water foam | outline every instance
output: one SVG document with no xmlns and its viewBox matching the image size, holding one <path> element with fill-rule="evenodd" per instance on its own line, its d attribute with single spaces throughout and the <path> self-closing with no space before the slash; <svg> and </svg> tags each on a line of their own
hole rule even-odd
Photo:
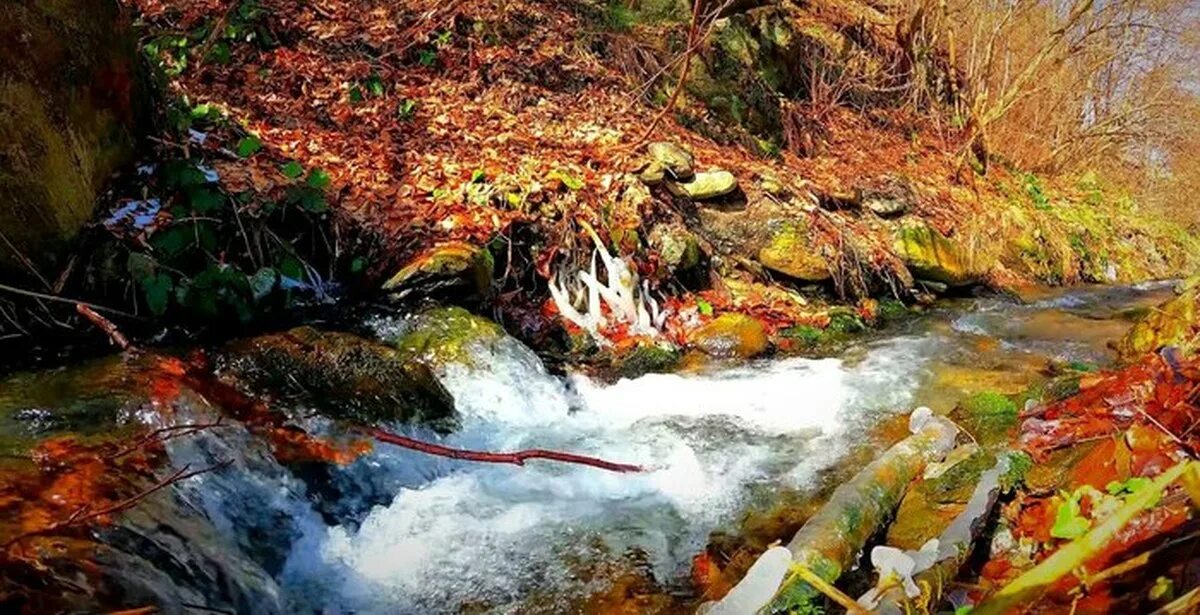
<svg viewBox="0 0 1200 615">
<path fill-rule="evenodd" d="M 847 448 L 838 441 L 870 410 L 906 410 L 926 353 L 916 338 L 899 338 L 873 349 L 863 361 L 789 359 L 722 371 L 685 375 L 650 375 L 606 385 L 577 374 L 564 380 L 548 375 L 534 354 L 512 339 L 483 352 L 475 367 L 453 367 L 439 375 L 456 402 L 463 427 L 445 440 L 451 445 L 496 450 L 536 447 L 561 449 L 644 465 L 648 473 L 621 476 L 585 467 L 539 462 L 516 468 L 429 460 L 407 451 L 380 451 L 389 468 L 399 459 L 421 465 L 429 479 L 412 472 L 389 505 L 372 509 L 357 529 L 338 526 L 307 533 L 294 549 L 281 580 L 302 606 L 365 612 L 455 612 L 465 601 L 510 610 L 531 594 L 547 592 L 561 597 L 586 591 L 587 585 L 565 561 L 593 561 L 634 547 L 644 552 L 656 575 L 667 580 L 683 572 L 712 529 L 735 518 L 751 485 L 790 480 L 803 484 Z"/>
</svg>

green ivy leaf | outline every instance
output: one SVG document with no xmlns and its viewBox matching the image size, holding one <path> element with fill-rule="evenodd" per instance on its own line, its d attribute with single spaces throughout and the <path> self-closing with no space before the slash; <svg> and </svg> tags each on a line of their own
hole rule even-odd
<svg viewBox="0 0 1200 615">
<path fill-rule="evenodd" d="M 307 178 L 307 184 L 308 186 L 317 190 L 322 190 L 329 186 L 331 181 L 328 174 L 325 170 L 318 168 L 311 170 Z"/>
<path fill-rule="evenodd" d="M 1062 539 L 1072 540 L 1081 536 L 1089 530 L 1092 523 L 1081 515 L 1079 501 L 1079 494 L 1070 495 L 1066 494 L 1060 494 L 1064 501 L 1059 506 L 1056 513 L 1055 522 L 1050 531 L 1051 536 Z"/>
<path fill-rule="evenodd" d="M 302 192 L 300 198 L 300 206 L 307 211 L 311 213 L 323 213 L 328 211 L 328 205 L 321 191 L 309 189 Z"/>
<path fill-rule="evenodd" d="M 248 158 L 260 150 L 262 146 L 261 140 L 252 134 L 241 139 L 238 143 L 236 149 L 236 153 L 243 158 Z"/>
<path fill-rule="evenodd" d="M 191 190 L 189 193 L 189 203 L 192 210 L 199 214 L 205 214 L 213 212 L 221 208 L 224 204 L 225 199 L 223 194 L 215 190 L 204 188 Z"/>
<path fill-rule="evenodd" d="M 470 183 L 483 183 L 486 179 L 486 173 L 481 169 L 477 169 L 472 172 Z"/>
<path fill-rule="evenodd" d="M 187 249 L 193 241 L 193 236 L 188 229 L 181 225 L 176 225 L 154 234 L 150 240 L 151 247 L 168 259 L 176 257 Z"/>
<path fill-rule="evenodd" d="M 696 300 L 699 313 L 703 315 L 709 316 L 713 315 L 713 306 L 708 302 L 703 299 L 698 299 Z"/>
<path fill-rule="evenodd" d="M 365 98 L 361 89 L 357 84 L 350 86 L 349 93 L 349 99 L 351 103 L 361 103 Z"/>
<path fill-rule="evenodd" d="M 148 309 L 156 316 L 160 316 L 166 312 L 173 287 L 172 279 L 165 273 L 161 273 L 141 278 L 140 282 Z"/>
<path fill-rule="evenodd" d="M 293 160 L 288 162 L 281 167 L 281 172 L 289 179 L 296 179 L 303 175 L 304 171 L 303 167 L 298 162 Z"/>
<path fill-rule="evenodd" d="M 366 81 L 365 84 L 368 92 L 375 97 L 381 97 L 384 95 L 385 91 L 384 85 L 380 77 L 376 74 L 372 73 Z"/>
<path fill-rule="evenodd" d="M 418 52 L 418 60 L 421 65 L 428 67 L 432 66 L 436 61 L 437 55 L 436 51 L 429 49 L 423 49 Z"/>
</svg>

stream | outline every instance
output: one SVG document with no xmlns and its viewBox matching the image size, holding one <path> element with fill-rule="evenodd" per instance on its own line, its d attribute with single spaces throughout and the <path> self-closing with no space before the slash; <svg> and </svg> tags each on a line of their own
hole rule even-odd
<svg viewBox="0 0 1200 615">
<path fill-rule="evenodd" d="M 396 613 L 485 612 L 578 612 L 587 597 L 603 591 L 632 560 L 665 587 L 687 587 L 691 561 L 715 530 L 735 531 L 747 511 L 769 506 L 777 489 L 816 494 L 828 486 L 835 469 L 859 462 L 851 451 L 887 446 L 879 428 L 921 404 L 945 412 L 966 395 L 986 390 L 1014 394 L 1045 380 L 1047 364 L 1106 365 L 1115 358 L 1106 345 L 1127 331 L 1133 314 L 1172 296 L 1170 282 L 1050 291 L 1021 303 L 1001 297 L 958 299 L 856 342 L 829 359 L 786 358 L 708 367 L 603 383 L 581 374 L 551 375 L 533 352 L 512 338 L 478 352 L 473 368 L 453 364 L 437 377 L 453 397 L 461 427 L 444 437 L 420 428 L 389 426 L 395 431 L 457 447 L 497 451 L 533 448 L 566 450 L 644 466 L 648 472 L 627 475 L 535 460 L 522 468 L 459 462 L 382 445 L 355 462 L 314 479 L 280 465 L 244 431 L 229 429 L 169 443 L 167 452 L 175 466 L 235 458 L 231 466 L 175 485 L 173 497 L 213 529 L 181 531 L 184 541 L 228 569 L 220 589 L 254 611 Z M 148 596 L 186 596 L 193 589 L 163 587 L 162 557 L 180 562 L 182 555 L 143 556 L 150 564 L 125 568 Z M 383 337 L 400 324 L 399 317 L 380 317 L 367 324 Z M 3 418 L 0 429 L 31 430 L 29 419 Z M 148 529 L 138 535 L 154 544 L 164 541 Z M 307 427 L 317 431 L 329 428 L 313 417 Z"/>
</svg>

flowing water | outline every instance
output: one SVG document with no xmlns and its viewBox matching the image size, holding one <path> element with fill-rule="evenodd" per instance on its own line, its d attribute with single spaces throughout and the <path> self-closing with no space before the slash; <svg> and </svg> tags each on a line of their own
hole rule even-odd
<svg viewBox="0 0 1200 615">
<path fill-rule="evenodd" d="M 277 464 L 247 436 L 227 433 L 180 441 L 169 450 L 176 465 L 237 457 L 234 466 L 189 480 L 176 489 L 216 527 L 218 536 L 269 573 L 279 587 L 273 591 L 285 610 L 375 613 L 501 612 L 566 612 L 611 581 L 604 565 L 635 559 L 665 586 L 679 585 L 713 530 L 735 527 L 744 512 L 782 487 L 813 493 L 823 486 L 823 471 L 846 462 L 849 451 L 867 444 L 874 427 L 923 404 L 944 412 L 965 395 L 987 389 L 1014 394 L 1042 380 L 1047 364 L 1102 365 L 1114 359 L 1105 345 L 1130 327 L 1129 311 L 1156 304 L 1171 295 L 1168 283 L 1063 291 L 1020 303 L 998 298 L 958 300 L 825 359 L 786 358 L 602 383 L 580 374 L 550 375 L 533 352 L 511 339 L 479 351 L 471 368 L 453 364 L 438 376 L 453 398 L 462 426 L 440 440 L 451 446 L 498 451 L 535 447 L 565 450 L 646 466 L 642 474 L 616 474 L 586 467 L 534 461 L 522 468 L 458 462 L 385 446 L 328 476 L 321 489 Z M 439 438 L 424 430 L 394 427 L 416 437 Z M 372 325 L 384 334 L 397 323 L 383 318 Z"/>
</svg>

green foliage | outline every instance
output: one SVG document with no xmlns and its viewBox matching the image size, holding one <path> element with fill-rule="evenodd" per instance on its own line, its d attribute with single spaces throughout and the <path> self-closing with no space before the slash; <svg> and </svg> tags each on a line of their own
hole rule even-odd
<svg viewBox="0 0 1200 615">
<path fill-rule="evenodd" d="M 1009 465 L 1007 470 L 1000 478 L 1000 485 L 1002 490 L 1009 493 L 1015 491 L 1018 487 L 1024 483 L 1025 477 L 1029 471 L 1033 466 L 1033 460 L 1027 453 L 1020 451 L 1008 453 L 1007 457 Z"/>
<path fill-rule="evenodd" d="M 1050 209 L 1050 202 L 1039 178 L 1035 175 L 1031 173 L 1027 173 L 1022 176 L 1023 186 L 1025 193 L 1030 199 L 1036 208 L 1042 210 L 1046 210 Z"/>
<path fill-rule="evenodd" d="M 417 101 L 406 98 L 401 100 L 398 106 L 397 111 L 398 118 L 402 121 L 410 120 L 415 114 L 417 106 Z"/>
<path fill-rule="evenodd" d="M 323 192 L 331 180 L 323 169 L 314 169 L 305 176 L 303 168 L 294 161 L 284 165 L 280 172 L 293 180 L 282 202 L 267 201 L 249 193 L 231 195 L 222 190 L 214 174 L 194 158 L 165 161 L 142 189 L 163 195 L 163 212 L 155 223 L 143 230 L 142 241 L 130 242 L 126 265 L 144 309 L 153 316 L 184 317 L 203 323 L 248 323 L 276 309 L 285 309 L 311 292 L 319 292 L 324 283 L 309 262 L 315 258 L 324 266 L 332 266 L 333 255 L 329 252 L 300 255 L 298 245 L 321 246 L 320 242 L 303 240 L 316 234 L 327 206 Z M 243 152 L 252 149 L 248 141 L 238 146 Z"/>
<path fill-rule="evenodd" d="M 259 138 L 253 135 L 249 135 L 240 139 L 236 147 L 236 153 L 243 158 L 247 158 L 258 152 L 262 148 L 262 144 Z"/>
<path fill-rule="evenodd" d="M 1063 500 L 1056 512 L 1055 521 L 1050 531 L 1050 535 L 1056 538 L 1072 540 L 1085 534 L 1091 528 L 1091 521 L 1081 515 L 1079 500 L 1082 495 L 1078 492 L 1071 494 L 1061 493 L 1060 496 Z"/>
<path fill-rule="evenodd" d="M 608 30 L 618 32 L 626 32 L 632 29 L 633 25 L 637 22 L 637 15 L 624 0 L 611 0 L 605 5 L 603 17 L 603 27 Z"/>
<path fill-rule="evenodd" d="M 797 325 L 799 326 L 790 327 L 780 332 L 783 337 L 797 340 L 807 347 L 815 346 L 822 342 L 826 337 L 823 331 L 814 327 L 805 325 Z"/>
<path fill-rule="evenodd" d="M 830 314 L 830 322 L 828 326 L 829 331 L 836 334 L 851 334 L 866 331 L 867 327 L 860 316 L 854 313 L 846 311 L 837 311 Z"/>
<path fill-rule="evenodd" d="M 708 316 L 713 316 L 713 306 L 708 302 L 701 298 L 697 298 L 696 301 L 698 310 L 700 314 Z"/>
<path fill-rule="evenodd" d="M 422 66 L 431 67 L 437 62 L 437 52 L 432 49 L 422 49 L 418 51 L 418 61 Z"/>
</svg>

